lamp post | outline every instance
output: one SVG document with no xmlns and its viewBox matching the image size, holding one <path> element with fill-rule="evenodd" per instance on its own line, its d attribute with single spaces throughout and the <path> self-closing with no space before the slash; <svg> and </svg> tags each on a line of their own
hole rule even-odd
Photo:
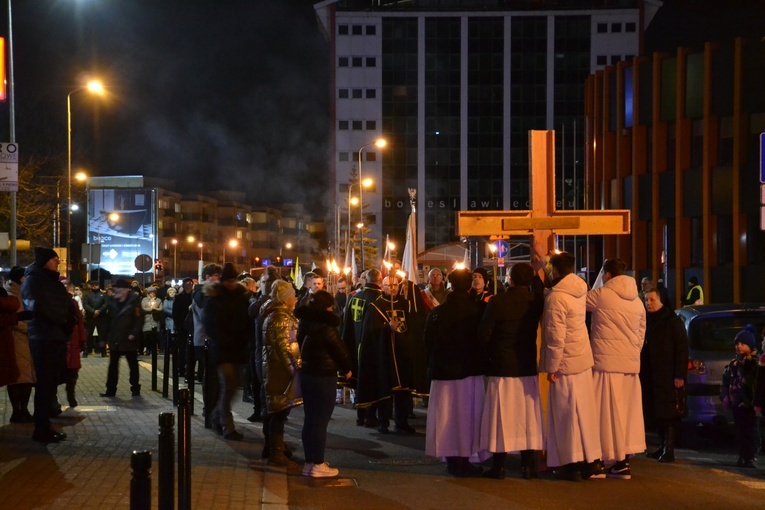
<svg viewBox="0 0 765 510">
<path fill-rule="evenodd" d="M 362 181 L 362 153 L 364 149 L 373 145 L 381 149 L 387 145 L 386 139 L 380 138 L 375 141 L 361 146 L 358 152 L 359 183 L 363 183 L 359 187 L 359 195 L 360 221 L 363 227 L 363 192 L 364 182 L 368 182 L 367 186 L 373 182 L 369 179 Z M 365 271 L 365 264 L 364 260 L 365 256 L 364 251 L 364 247 L 363 230 L 360 230 L 361 238 L 360 237 L 361 260 L 361 272 Z"/>
<path fill-rule="evenodd" d="M 492 282 L 493 288 L 493 294 L 497 294 L 498 278 L 498 260 L 497 256 L 498 248 L 496 244 L 490 243 L 488 246 L 491 256 L 493 267 L 493 276 L 494 282 Z M 485 283 L 488 284 L 488 282 Z"/>
<path fill-rule="evenodd" d="M 71 96 L 75 93 L 86 89 L 92 93 L 103 94 L 103 85 L 98 81 L 90 81 L 85 87 L 80 87 L 69 92 L 67 96 L 67 143 L 68 161 L 67 165 L 68 185 L 68 194 L 67 209 L 68 213 L 66 246 L 67 250 L 66 254 L 67 260 L 66 268 L 67 272 L 67 276 L 70 276 L 71 256 L 71 225 L 72 203 L 72 149 L 71 106 Z M 100 270 L 100 262 L 99 264 L 99 272 Z"/>
<path fill-rule="evenodd" d="M 173 253 L 173 279 L 177 279 L 177 250 L 178 240 L 176 239 L 172 239 L 171 243 L 172 243 L 174 248 Z"/>
</svg>

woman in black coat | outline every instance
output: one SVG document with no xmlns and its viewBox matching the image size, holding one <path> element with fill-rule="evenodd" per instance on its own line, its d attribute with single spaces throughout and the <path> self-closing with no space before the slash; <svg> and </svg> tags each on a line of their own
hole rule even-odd
<svg viewBox="0 0 765 510">
<path fill-rule="evenodd" d="M 333 311 L 335 302 L 334 297 L 326 291 L 320 291 L 311 295 L 306 306 L 299 307 L 294 314 L 300 320 L 299 329 L 303 335 L 301 355 L 302 360 L 301 383 L 305 415 L 302 436 L 305 458 L 305 464 L 302 475 L 312 477 L 335 477 L 340 471 L 329 466 L 324 460 L 328 424 L 334 409 L 338 373 L 347 380 L 351 375 L 351 362 L 350 355 L 338 332 L 340 320 Z"/>
<path fill-rule="evenodd" d="M 648 349 L 648 358 L 650 362 L 650 384 L 653 391 L 653 405 L 661 446 L 656 451 L 649 453 L 650 457 L 666 463 L 674 462 L 674 446 L 681 419 L 685 414 L 685 384 L 687 376 L 688 340 L 683 321 L 673 311 L 663 304 L 660 294 L 655 288 L 646 294 L 647 319 L 646 336 L 644 349 Z"/>
</svg>

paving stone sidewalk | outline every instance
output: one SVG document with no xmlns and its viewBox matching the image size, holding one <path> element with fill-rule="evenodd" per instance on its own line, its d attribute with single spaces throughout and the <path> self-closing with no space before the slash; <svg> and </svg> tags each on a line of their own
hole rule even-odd
<svg viewBox="0 0 765 510">
<path fill-rule="evenodd" d="M 161 393 L 151 391 L 150 358 L 144 357 L 140 361 L 141 397 L 131 397 L 127 379 L 128 369 L 126 362 L 121 359 L 119 387 L 115 398 L 102 398 L 109 358 L 92 357 L 84 359 L 77 387 L 78 408 L 68 408 L 62 385 L 58 397 L 65 410 L 54 422 L 54 426 L 69 436 L 61 443 L 46 445 L 31 441 L 33 425 L 9 423 L 11 412 L 6 390 L 0 388 L 0 509 L 124 509 L 130 507 L 130 457 L 133 450 L 149 450 L 153 451 L 152 480 L 153 509 L 157 507 L 157 466 L 158 418 L 160 413 L 171 412 L 176 415 L 176 439 L 177 435 L 177 410 L 169 399 L 162 398 Z M 201 402 L 195 402 L 195 414 L 191 419 L 192 469 L 192 507 L 202 509 L 287 508 L 286 477 L 284 471 L 267 467 L 260 459 L 263 442 L 259 424 L 252 424 L 235 414 L 238 429 L 246 436 L 243 442 L 230 442 L 203 426 Z M 158 389 L 161 390 L 162 376 L 160 372 Z"/>
</svg>

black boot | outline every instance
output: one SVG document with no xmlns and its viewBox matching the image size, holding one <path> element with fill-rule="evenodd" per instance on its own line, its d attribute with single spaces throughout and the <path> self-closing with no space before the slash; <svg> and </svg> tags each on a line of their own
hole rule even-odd
<svg viewBox="0 0 765 510">
<path fill-rule="evenodd" d="M 270 456 L 270 434 L 269 430 L 270 424 L 270 416 L 266 415 L 263 419 L 263 425 L 262 429 L 264 437 L 264 446 L 261 455 L 262 459 L 268 459 Z"/>
<path fill-rule="evenodd" d="M 521 471 L 523 479 L 530 479 L 539 477 L 536 466 L 536 455 L 534 450 L 522 450 L 521 453 L 522 470 Z"/>
<path fill-rule="evenodd" d="M 285 455 L 284 438 L 284 434 L 271 434 L 269 438 L 269 445 L 270 453 L 268 461 L 268 465 L 290 468 L 298 465 Z"/>
<path fill-rule="evenodd" d="M 666 444 L 666 438 L 665 429 L 661 428 L 658 433 L 660 441 L 660 445 L 658 449 L 647 453 L 647 457 L 654 459 L 659 459 L 664 452 Z"/>
<path fill-rule="evenodd" d="M 672 426 L 668 426 L 666 430 L 666 443 L 662 455 L 658 458 L 659 462 L 666 463 L 671 463 L 675 461 L 675 457 L 674 453 L 675 443 L 676 427 Z"/>
<path fill-rule="evenodd" d="M 491 469 L 483 473 L 483 477 L 487 478 L 500 479 L 500 480 L 505 478 L 505 462 L 507 454 L 506 452 L 497 452 L 492 454 L 492 465 Z"/>
<path fill-rule="evenodd" d="M 132 396 L 140 396 L 141 385 L 139 384 L 131 387 L 131 392 Z"/>
</svg>

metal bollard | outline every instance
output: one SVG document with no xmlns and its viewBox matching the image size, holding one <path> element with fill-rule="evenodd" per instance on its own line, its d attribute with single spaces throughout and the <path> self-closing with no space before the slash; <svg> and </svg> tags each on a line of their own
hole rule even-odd
<svg viewBox="0 0 765 510">
<path fill-rule="evenodd" d="M 191 417 L 189 411 L 189 403 L 190 397 L 188 389 L 182 389 L 180 393 L 178 408 L 178 427 L 179 425 L 178 437 L 178 510 L 191 510 Z"/>
<path fill-rule="evenodd" d="M 132 451 L 131 462 L 132 476 L 130 484 L 130 510 L 147 510 L 151 509 L 151 472 L 152 456 L 151 451 Z"/>
<path fill-rule="evenodd" d="M 151 350 L 151 362 L 152 366 L 151 377 L 151 391 L 157 391 L 158 377 L 158 347 L 156 339 L 154 335 Z"/>
<path fill-rule="evenodd" d="M 165 338 L 165 345 L 163 365 L 163 387 L 162 394 L 163 398 L 167 398 L 169 393 L 170 367 L 170 362 L 172 355 L 173 333 L 172 331 L 168 331 Z"/>
<path fill-rule="evenodd" d="M 175 417 L 173 413 L 160 413 L 159 418 L 158 463 L 159 468 L 158 493 L 158 506 L 159 510 L 174 510 L 174 441 L 175 437 L 174 424 Z"/>
<path fill-rule="evenodd" d="M 209 358 L 209 340 L 205 338 L 205 343 L 201 363 L 204 369 L 202 385 L 203 405 L 204 426 L 208 429 L 212 428 L 212 403 L 214 399 L 211 394 L 212 386 L 210 383 L 210 378 L 212 377 L 210 367 L 208 362 Z"/>
<path fill-rule="evenodd" d="M 176 338 L 176 342 L 173 343 L 172 368 L 173 390 L 173 405 L 179 405 L 179 381 L 178 352 L 178 342 L 182 340 Z"/>
</svg>

